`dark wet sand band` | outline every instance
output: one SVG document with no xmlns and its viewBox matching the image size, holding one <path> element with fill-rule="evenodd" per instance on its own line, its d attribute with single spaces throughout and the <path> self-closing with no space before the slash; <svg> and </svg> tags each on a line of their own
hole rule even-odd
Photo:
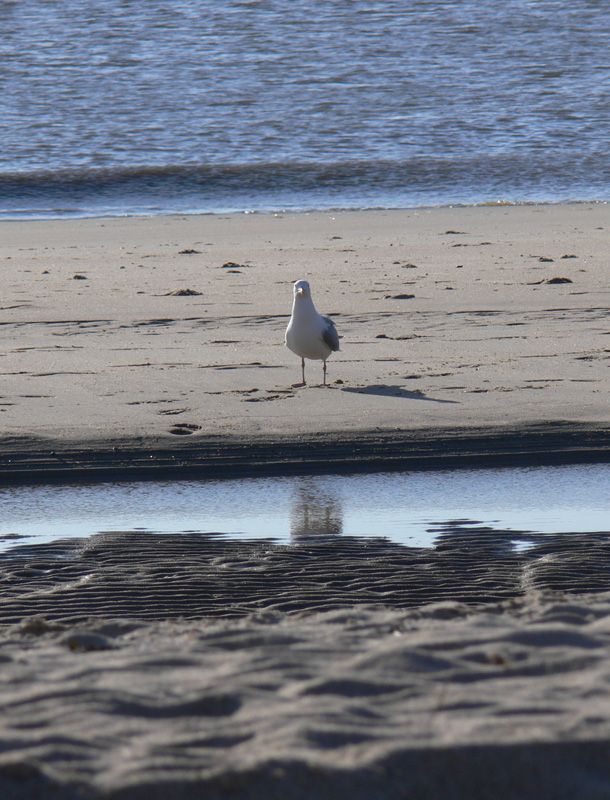
<svg viewBox="0 0 610 800">
<path fill-rule="evenodd" d="M 373 431 L 352 433 L 325 433 L 299 436 L 229 437 L 190 437 L 186 440 L 151 439 L 99 440 L 88 442 L 56 442 L 39 438 L 6 438 L 0 442 L 0 483 L 85 482 L 103 480 L 222 478 L 334 472 L 338 473 L 455 468 L 460 467 L 554 465 L 576 463 L 604 463 L 610 461 L 610 427 L 603 424 L 556 422 L 530 425 L 516 429 L 510 427 Z"/>
</svg>

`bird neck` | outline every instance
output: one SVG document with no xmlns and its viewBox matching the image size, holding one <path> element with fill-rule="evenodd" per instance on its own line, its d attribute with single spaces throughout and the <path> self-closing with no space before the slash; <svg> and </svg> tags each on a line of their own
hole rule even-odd
<svg viewBox="0 0 610 800">
<path fill-rule="evenodd" d="M 317 312 L 313 303 L 311 297 L 295 296 L 293 302 L 293 307 L 292 312 L 294 316 L 303 317 L 312 316 L 316 316 Z"/>
</svg>

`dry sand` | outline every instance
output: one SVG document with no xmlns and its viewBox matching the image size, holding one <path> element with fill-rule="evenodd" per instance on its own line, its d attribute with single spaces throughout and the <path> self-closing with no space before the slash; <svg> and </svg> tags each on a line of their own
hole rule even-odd
<svg viewBox="0 0 610 800">
<path fill-rule="evenodd" d="M 292 447 L 312 444 L 296 461 L 333 461 L 333 444 L 349 448 L 335 459 L 351 458 L 350 446 L 361 444 L 357 457 L 365 459 L 366 439 L 375 433 L 375 447 L 396 443 L 419 460 L 431 440 L 441 457 L 452 440 L 459 456 L 461 437 L 518 437 L 507 450 L 535 450 L 540 431 L 552 436 L 547 449 L 608 449 L 608 205 L 584 205 L 491 207 L 398 211 L 11 222 L 1 223 L 2 321 L 5 346 L 1 360 L 2 477 L 24 470 L 88 466 L 88 453 L 103 453 L 102 463 L 127 469 L 152 454 L 157 464 L 164 454 L 179 454 L 180 463 L 220 463 L 232 453 L 230 465 L 288 460 Z M 300 362 L 282 344 L 292 300 L 291 283 L 301 277 L 309 278 L 319 311 L 332 315 L 342 336 L 342 351 L 329 361 L 330 388 L 321 388 L 321 363 L 309 362 L 307 388 L 290 388 L 300 375 Z M 493 440 L 487 450 L 501 449 Z"/>
<path fill-rule="evenodd" d="M 15 546 L 0 557 L 0 799 L 178 798 L 490 800 L 603 800 L 610 796 L 610 547 L 608 534 L 524 535 L 456 526 L 443 529 L 435 549 L 404 548 L 384 540 L 304 537 L 287 547 L 200 535 L 111 534 L 26 548 Z M 608 206 L 572 205 L 260 216 L 1 223 L 3 269 L 0 475 L 3 480 L 119 474 L 183 473 L 192 467 L 219 473 L 456 462 L 466 459 L 583 460 L 608 457 Z M 320 312 L 332 314 L 342 335 L 342 350 L 329 364 L 331 388 L 320 388 L 320 365 L 307 365 L 312 385 L 294 390 L 300 363 L 282 346 L 294 279 L 309 277 Z"/>
</svg>

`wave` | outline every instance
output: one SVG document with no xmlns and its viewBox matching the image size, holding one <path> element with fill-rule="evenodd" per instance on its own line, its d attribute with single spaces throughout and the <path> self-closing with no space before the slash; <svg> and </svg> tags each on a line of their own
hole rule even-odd
<svg viewBox="0 0 610 800">
<path fill-rule="evenodd" d="M 537 201 L 607 199 L 610 194 L 610 156 L 595 153 L 560 162 L 549 154 L 536 159 L 515 154 L 484 154 L 467 158 L 419 157 L 407 161 L 373 160 L 306 163 L 193 164 L 74 169 L 0 173 L 0 214 L 7 216 L 151 213 L 182 211 L 211 212 L 289 208 L 360 207 L 390 207 L 487 202 L 496 200 Z"/>
</svg>

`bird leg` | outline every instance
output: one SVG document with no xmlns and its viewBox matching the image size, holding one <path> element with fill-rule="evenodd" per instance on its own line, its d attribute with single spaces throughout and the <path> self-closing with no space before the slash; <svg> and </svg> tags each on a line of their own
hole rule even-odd
<svg viewBox="0 0 610 800">
<path fill-rule="evenodd" d="M 306 385 L 305 376 L 305 363 L 304 358 L 301 359 L 302 371 L 302 382 L 300 383 L 296 383 L 292 384 L 292 387 L 295 388 L 301 387 Z"/>
<path fill-rule="evenodd" d="M 323 363 L 323 385 L 326 385 L 326 375 L 327 367 L 326 360 L 324 360 Z"/>
</svg>

